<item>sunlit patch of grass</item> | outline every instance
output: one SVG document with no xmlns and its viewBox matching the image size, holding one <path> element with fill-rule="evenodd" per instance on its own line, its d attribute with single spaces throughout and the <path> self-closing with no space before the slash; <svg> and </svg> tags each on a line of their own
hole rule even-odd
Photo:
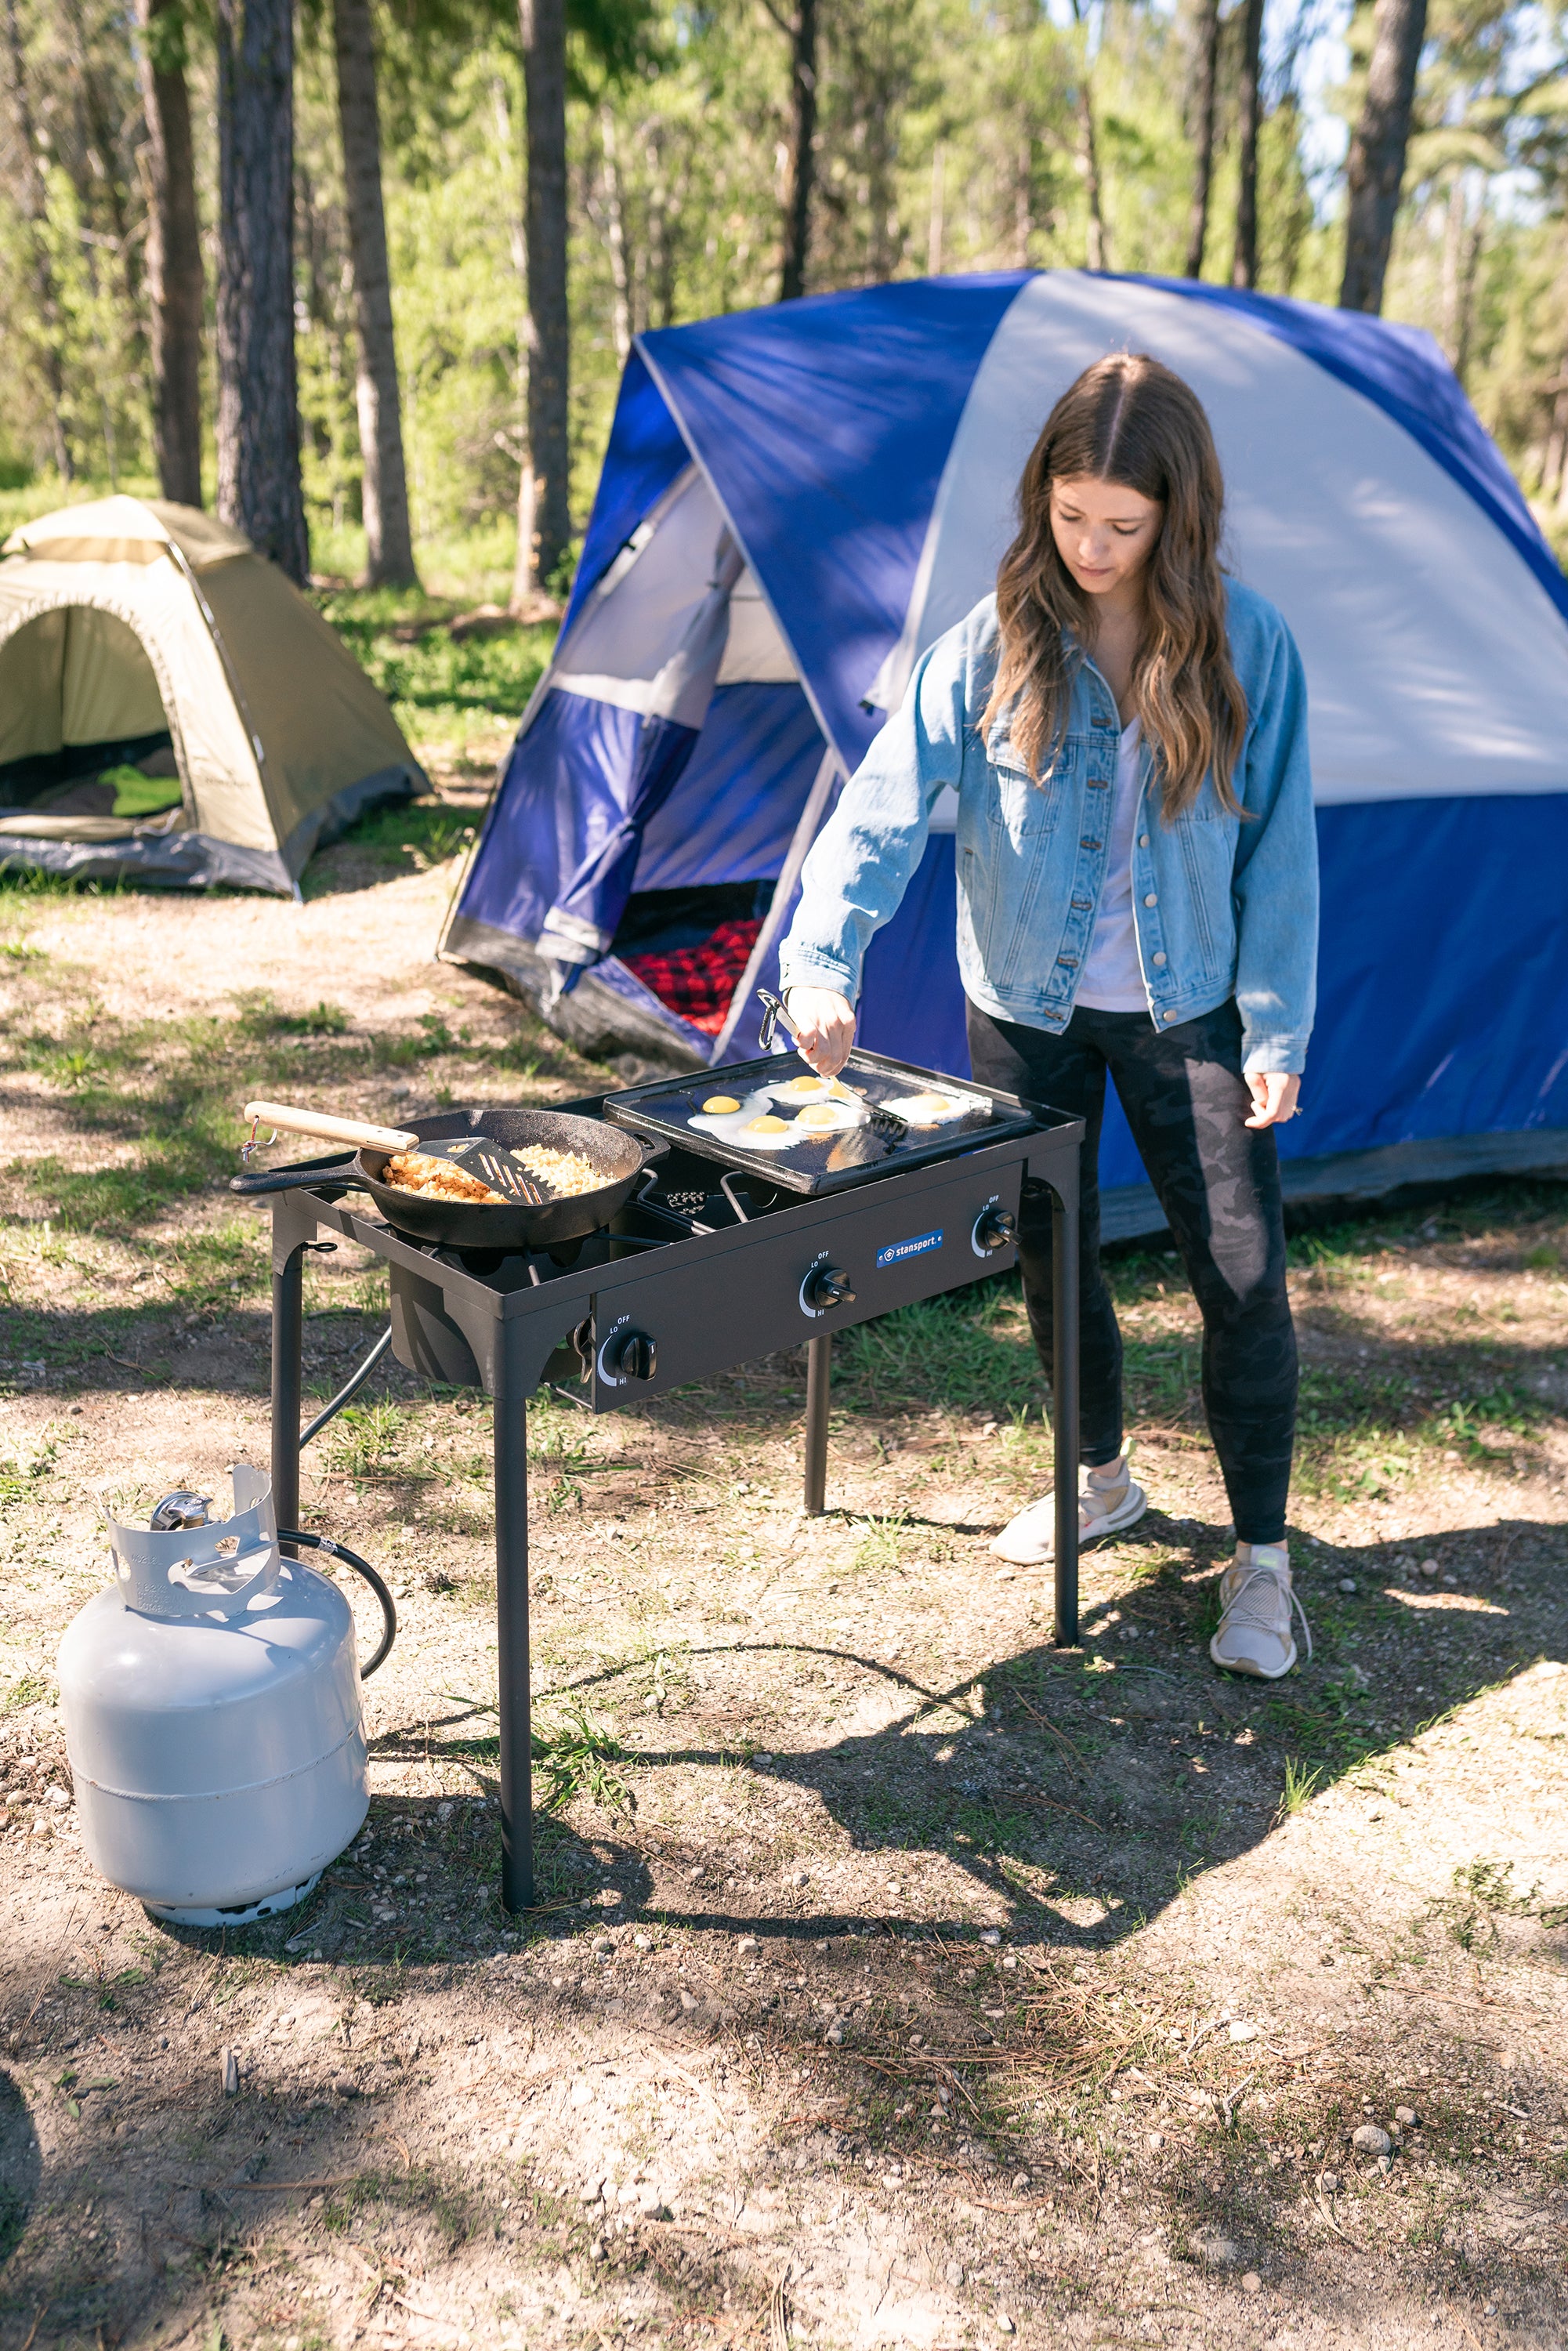
<svg viewBox="0 0 1568 2351">
<path fill-rule="evenodd" d="M 350 1083 L 377 1068 L 416 1067 L 442 1056 L 458 1058 L 480 1071 L 505 1065 L 510 1076 L 539 1031 L 521 1010 L 512 1033 L 496 1046 L 473 1042 L 466 1029 L 438 1013 L 424 1014 L 410 1034 L 383 1039 L 355 1035 L 344 1008 L 326 998 L 296 1012 L 282 1008 L 268 990 L 245 991 L 227 1015 L 193 1014 L 172 1019 L 116 1021 L 87 1000 L 58 1029 L 0 1030 L 0 1065 L 34 1071 L 58 1086 L 78 1137 L 113 1136 L 135 1153 L 105 1165 L 106 1153 L 89 1146 L 76 1167 L 54 1155 L 12 1161 L 5 1172 L 61 1229 L 130 1236 L 236 1172 L 246 1131 L 238 1108 L 248 1094 L 286 1098 L 306 1071 L 312 1082 Z M 557 1054 L 541 1057 L 554 1075 Z M 70 1009 L 64 995 L 57 1022 Z"/>
<path fill-rule="evenodd" d="M 33 1446 L 30 1450 L 0 1459 L 0 1510 L 26 1499 L 30 1489 L 49 1474 L 59 1448 L 59 1438 L 47 1432 Z"/>
<path fill-rule="evenodd" d="M 1141 1415 L 1170 1416 L 1197 1400 L 1199 1350 L 1197 1342 L 1176 1339 L 1145 1342 L 1129 1337 L 1124 1342 L 1124 1377 L 1131 1391 L 1135 1410 Z"/>
<path fill-rule="evenodd" d="M 1284 1764 L 1284 1781 L 1275 1817 L 1277 1823 L 1281 1823 L 1304 1808 L 1317 1790 L 1322 1779 L 1324 1767 L 1321 1764 L 1308 1765 L 1297 1757 L 1287 1756 Z"/>
<path fill-rule="evenodd" d="M 344 1035 L 351 1026 L 346 1009 L 323 999 L 302 1013 L 291 1014 L 278 1007 L 269 990 L 251 989 L 236 994 L 235 1002 L 239 1008 L 235 1024 L 236 1034 L 247 1040 L 263 1040 L 282 1037 L 337 1037 Z"/>
<path fill-rule="evenodd" d="M 379 1037 L 373 1049 L 377 1064 L 390 1068 L 411 1068 L 426 1060 L 457 1051 L 470 1044 L 470 1033 L 465 1028 L 454 1034 L 444 1018 L 434 1013 L 419 1015 L 416 1031 Z"/>
<path fill-rule="evenodd" d="M 35 1705 L 53 1706 L 57 1702 L 57 1691 L 55 1686 L 46 1676 L 29 1670 L 23 1673 L 5 1691 L 0 1702 L 0 1711 L 11 1711 Z"/>
<path fill-rule="evenodd" d="M 545 1802 L 556 1810 L 580 1796 L 608 1813 L 632 1813 L 636 1807 L 633 1794 L 619 1766 L 628 1761 L 627 1751 L 612 1730 L 591 1717 L 581 1700 L 570 1701 L 553 1734 L 534 1734 L 533 1770 L 546 1782 Z"/>
<path fill-rule="evenodd" d="M 871 1513 L 853 1521 L 861 1535 L 851 1564 L 857 1573 L 899 1569 L 902 1561 L 904 1539 L 907 1530 L 909 1514 L 906 1506 L 884 1514 Z"/>
<path fill-rule="evenodd" d="M 407 1429 L 408 1415 L 402 1407 L 388 1399 L 371 1405 L 347 1405 L 331 1425 L 329 1458 L 332 1467 L 354 1478 L 384 1475 L 399 1469 L 399 1450 Z"/>
<path fill-rule="evenodd" d="M 1499 1918 L 1538 1918 L 1542 1926 L 1553 1929 L 1568 1922 L 1568 1905 L 1541 1905 L 1539 1882 L 1522 1890 L 1514 1884 L 1512 1861 L 1479 1857 L 1469 1864 L 1457 1866 L 1453 1873 L 1454 1895 L 1437 1898 L 1428 1907 L 1428 1916 L 1442 1919 L 1450 1937 L 1468 1953 L 1492 1947 L 1499 1940 Z"/>
<path fill-rule="evenodd" d="M 476 826 L 469 813 L 428 799 L 376 810 L 352 828 L 347 838 L 356 848 L 375 850 L 407 858 L 418 871 L 442 863 L 465 848 L 475 836 Z"/>
<path fill-rule="evenodd" d="M 1011 1407 L 1038 1401 L 1041 1378 L 1016 1277 L 1007 1277 L 899 1310 L 844 1332 L 837 1343 L 842 1396 L 857 1390 L 873 1405 L 904 1399 L 960 1411 L 986 1407 L 1000 1417 Z"/>
<path fill-rule="evenodd" d="M 455 638 L 448 624 L 460 609 L 453 601 L 384 590 L 339 590 L 318 599 L 327 618 L 344 638 L 371 679 L 392 704 L 400 722 L 412 737 L 462 736 L 465 718 L 516 723 L 549 657 L 556 633 L 553 624 L 504 625 Z"/>
<path fill-rule="evenodd" d="M 120 877 L 108 881 L 78 881 L 69 876 L 25 866 L 0 851 L 0 893 L 15 901 L 122 895 L 129 885 Z"/>
</svg>

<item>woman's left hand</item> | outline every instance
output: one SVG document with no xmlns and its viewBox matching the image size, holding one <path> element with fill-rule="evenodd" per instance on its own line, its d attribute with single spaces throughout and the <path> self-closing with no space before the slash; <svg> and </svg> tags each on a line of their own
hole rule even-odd
<svg viewBox="0 0 1568 2351">
<path fill-rule="evenodd" d="M 1296 1114 L 1301 1083 L 1300 1075 L 1279 1072 L 1249 1072 L 1247 1078 L 1253 1100 L 1253 1114 L 1244 1122 L 1249 1128 L 1260 1129 L 1288 1121 Z"/>
</svg>

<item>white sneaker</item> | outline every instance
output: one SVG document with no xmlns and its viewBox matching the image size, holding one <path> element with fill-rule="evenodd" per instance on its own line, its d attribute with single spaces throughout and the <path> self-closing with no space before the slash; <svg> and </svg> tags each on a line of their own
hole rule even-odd
<svg viewBox="0 0 1568 2351">
<path fill-rule="evenodd" d="M 1209 1645 L 1212 1660 L 1225 1669 L 1256 1677 L 1274 1679 L 1283 1677 L 1296 1664 L 1298 1653 L 1292 1628 L 1292 1611 L 1300 1618 L 1310 1660 L 1312 1651 L 1311 1632 L 1302 1608 L 1292 1589 L 1288 1548 L 1283 1545 L 1238 1545 L 1238 1556 L 1225 1571 L 1220 1580 L 1221 1621 Z"/>
<path fill-rule="evenodd" d="M 1079 1505 L 1079 1534 L 1081 1545 L 1102 1540 L 1136 1522 L 1147 1510 L 1147 1495 L 1128 1474 L 1121 1484 L 1106 1488 L 1094 1487 L 1085 1477 Z M 1051 1491 L 1026 1506 L 991 1542 L 991 1553 L 1018 1566 L 1049 1563 L 1054 1553 L 1055 1497 Z"/>
</svg>

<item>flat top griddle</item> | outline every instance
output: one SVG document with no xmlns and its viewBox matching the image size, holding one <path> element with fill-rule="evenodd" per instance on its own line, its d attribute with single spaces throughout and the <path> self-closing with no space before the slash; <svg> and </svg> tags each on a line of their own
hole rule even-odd
<svg viewBox="0 0 1568 2351">
<path fill-rule="evenodd" d="M 856 1048 L 841 1073 L 842 1082 L 862 1093 L 869 1105 L 885 1105 L 917 1092 L 935 1091 L 969 1105 L 964 1117 L 932 1127 L 914 1127 L 892 1146 L 869 1125 L 804 1138 L 782 1151 L 758 1151 L 687 1123 L 706 1098 L 721 1092 L 738 1095 L 811 1072 L 798 1052 L 773 1053 L 749 1062 L 727 1065 L 698 1077 L 681 1077 L 611 1094 L 603 1098 L 603 1115 L 611 1122 L 802 1195 L 821 1196 L 1033 1130 L 1039 1122 L 1018 1098 Z"/>
</svg>

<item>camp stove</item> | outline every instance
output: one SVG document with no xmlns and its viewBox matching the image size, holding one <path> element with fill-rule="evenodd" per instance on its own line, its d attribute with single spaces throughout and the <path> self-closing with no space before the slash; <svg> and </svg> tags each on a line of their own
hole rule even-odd
<svg viewBox="0 0 1568 2351">
<path fill-rule="evenodd" d="M 392 1350 L 405 1366 L 440 1383 L 481 1387 L 493 1397 L 503 1901 L 514 1912 L 533 1904 L 527 1401 L 544 1384 L 564 1385 L 592 1412 L 613 1411 L 779 1350 L 806 1343 L 805 1510 L 824 1510 L 832 1333 L 1014 1264 L 1018 1219 L 1025 1199 L 1051 1201 L 1054 1280 L 1055 1641 L 1077 1642 L 1078 1163 L 1082 1121 L 881 1058 L 876 1068 L 905 1090 L 942 1089 L 990 1106 L 947 1136 L 917 1135 L 833 1187 L 800 1194 L 770 1165 L 737 1167 L 721 1146 L 688 1147 L 666 1115 L 664 1149 L 610 1226 L 562 1249 L 507 1253 L 447 1249 L 410 1238 L 347 1198 L 324 1161 L 299 1164 L 297 1186 L 273 1195 L 272 1482 L 279 1522 L 298 1525 L 299 1447 L 328 1416 L 300 1432 L 303 1257 L 335 1232 L 375 1253 L 390 1269 Z M 559 1107 L 659 1134 L 663 1088 L 582 1099 Z M 389 1343 L 386 1335 L 327 1412 L 340 1408 Z"/>
</svg>

